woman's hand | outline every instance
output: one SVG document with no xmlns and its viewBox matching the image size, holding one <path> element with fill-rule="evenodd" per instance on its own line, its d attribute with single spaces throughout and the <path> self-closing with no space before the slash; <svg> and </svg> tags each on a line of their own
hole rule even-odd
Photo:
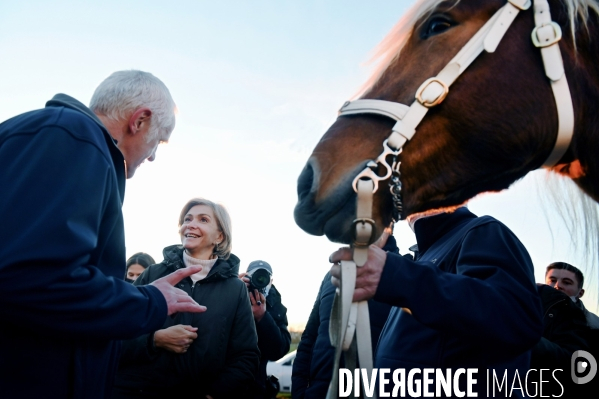
<svg viewBox="0 0 599 399">
<path fill-rule="evenodd" d="M 193 327 L 189 325 L 177 325 L 156 331 L 154 335 L 154 343 L 157 348 L 161 348 L 179 354 L 185 353 L 193 342 L 197 337 L 197 327 Z"/>
</svg>

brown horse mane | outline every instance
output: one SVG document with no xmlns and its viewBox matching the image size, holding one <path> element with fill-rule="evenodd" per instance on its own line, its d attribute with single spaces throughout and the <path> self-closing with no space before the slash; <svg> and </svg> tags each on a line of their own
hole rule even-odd
<svg viewBox="0 0 599 399">
<path fill-rule="evenodd" d="M 358 91 L 354 97 L 357 98 L 366 92 L 379 80 L 383 73 L 397 58 L 410 37 L 418 21 L 435 10 L 439 5 L 448 0 L 418 0 L 404 15 L 396 24 L 387 35 L 375 48 L 368 62 L 376 65 L 371 75 Z M 575 37 L 576 33 L 580 27 L 587 28 L 590 16 L 590 10 L 599 15 L 599 0 L 561 0 L 567 10 L 570 22 L 571 37 Z M 454 6 L 458 4 L 460 0 L 454 0 Z M 576 42 L 574 42 L 574 48 L 576 48 Z"/>
</svg>

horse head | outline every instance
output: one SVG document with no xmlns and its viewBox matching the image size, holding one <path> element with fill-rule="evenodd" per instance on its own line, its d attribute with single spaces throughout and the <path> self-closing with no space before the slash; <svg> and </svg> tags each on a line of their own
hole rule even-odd
<svg viewBox="0 0 599 399">
<path fill-rule="evenodd" d="M 536 22 L 531 9 L 519 12 L 493 53 L 482 52 L 455 81 L 441 104 L 431 108 L 419 124 L 414 135 L 404 146 L 397 158 L 401 175 L 403 206 L 401 217 L 436 209 L 460 205 L 479 193 L 502 190 L 531 171 L 541 167 L 553 150 L 558 130 L 558 111 L 540 52 L 530 38 Z M 414 102 L 415 94 L 423 82 L 437 75 L 486 23 L 506 4 L 505 0 L 464 0 L 456 1 L 424 0 L 415 5 L 380 45 L 381 63 L 359 98 L 389 101 L 408 105 Z M 376 114 L 341 114 L 317 144 L 298 180 L 298 202 L 295 209 L 295 219 L 299 226 L 311 234 L 325 235 L 333 241 L 350 243 L 350 227 L 356 214 L 356 201 L 352 181 L 368 162 L 378 157 L 396 121 Z M 598 112 L 593 110 L 599 102 L 599 78 L 597 32 L 597 0 L 550 0 L 551 17 L 565 32 L 559 44 L 574 109 L 574 138 L 552 170 L 571 176 L 588 195 L 599 201 L 599 186 L 595 178 L 599 164 L 595 159 L 599 125 Z M 386 181 L 382 181 L 374 196 L 372 218 L 375 222 L 377 236 L 391 222 L 393 205 Z"/>
</svg>

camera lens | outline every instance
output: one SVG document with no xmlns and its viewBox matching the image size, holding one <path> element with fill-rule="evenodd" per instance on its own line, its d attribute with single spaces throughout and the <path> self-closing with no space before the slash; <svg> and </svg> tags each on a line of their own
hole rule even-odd
<svg viewBox="0 0 599 399">
<path fill-rule="evenodd" d="M 270 273 L 265 269 L 258 269 L 252 274 L 251 279 L 251 285 L 258 289 L 261 289 L 267 286 L 270 282 Z"/>
</svg>

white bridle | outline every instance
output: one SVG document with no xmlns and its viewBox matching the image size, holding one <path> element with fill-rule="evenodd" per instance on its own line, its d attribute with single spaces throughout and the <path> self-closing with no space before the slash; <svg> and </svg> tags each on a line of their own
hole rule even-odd
<svg viewBox="0 0 599 399">
<path fill-rule="evenodd" d="M 367 302 L 350 303 L 355 287 L 355 266 L 362 266 L 366 262 L 369 246 L 374 240 L 374 222 L 372 218 L 372 203 L 379 181 L 389 179 L 395 171 L 398 176 L 400 163 L 397 158 L 406 142 L 410 140 L 429 109 L 442 103 L 448 94 L 450 86 L 483 51 L 493 53 L 519 12 L 530 8 L 532 0 L 508 0 L 507 4 L 500 8 L 441 71 L 437 76 L 425 80 L 416 91 L 415 100 L 410 106 L 385 100 L 363 99 L 346 102 L 339 111 L 339 116 L 362 114 L 379 114 L 396 120 L 389 137 L 383 142 L 383 151 L 375 161 L 369 161 L 366 166 L 353 181 L 353 187 L 357 194 L 357 217 L 352 225 L 355 227 L 353 261 L 341 261 L 342 272 L 341 287 L 336 294 L 330 327 L 331 343 L 337 348 L 334 373 L 327 398 L 337 397 L 339 360 L 342 350 L 346 351 L 350 348 L 355 331 L 357 339 L 357 349 L 361 368 L 366 368 L 370 377 L 373 367 Z M 558 115 L 558 130 L 557 137 L 553 150 L 542 166 L 551 168 L 559 161 L 568 148 L 574 131 L 574 114 L 571 96 L 558 43 L 562 35 L 560 26 L 552 21 L 547 0 L 534 0 L 534 13 L 535 27 L 531 33 L 533 44 L 541 50 L 545 73 L 551 84 Z M 381 164 L 386 173 L 380 176 L 375 172 Z M 385 159 L 392 155 L 395 160 L 391 166 Z M 354 353 L 350 358 L 356 358 Z"/>
</svg>

